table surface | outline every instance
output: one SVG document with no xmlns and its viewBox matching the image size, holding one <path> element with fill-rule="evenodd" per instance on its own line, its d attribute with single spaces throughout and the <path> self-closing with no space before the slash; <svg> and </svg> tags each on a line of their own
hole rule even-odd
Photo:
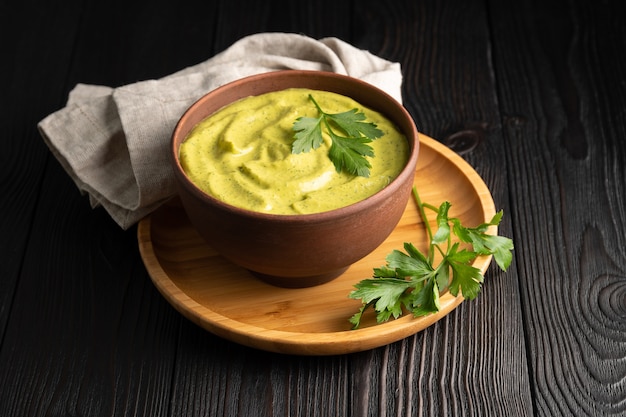
<svg viewBox="0 0 626 417">
<path fill-rule="evenodd" d="M 3 3 L 0 14 L 2 148 L 0 162 L 0 416 L 78 415 L 197 416 L 359 416 L 468 415 L 487 416 L 626 415 L 626 38 L 623 8 L 620 1 L 479 2 L 458 0 L 267 2 L 207 1 L 193 5 L 182 2 L 64 2 L 62 7 L 27 0 Z M 481 294 L 427 329 L 395 343 L 359 353 L 316 357 L 283 355 L 245 347 L 212 335 L 178 314 L 155 288 L 139 256 L 136 227 L 123 232 L 101 208 L 93 211 L 44 144 L 35 127 L 39 120 L 63 106 L 69 92 L 78 82 L 114 86 L 158 78 L 211 57 L 245 35 L 268 31 L 298 32 L 316 38 L 335 36 L 403 66 L 403 102 L 422 132 L 455 150 L 481 174 L 504 218 L 499 232 L 515 241 L 514 261 L 506 274 L 491 266 Z"/>
</svg>

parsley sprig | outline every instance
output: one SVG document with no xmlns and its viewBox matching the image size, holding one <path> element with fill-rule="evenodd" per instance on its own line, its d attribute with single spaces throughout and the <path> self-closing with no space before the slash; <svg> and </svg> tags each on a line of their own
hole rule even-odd
<svg viewBox="0 0 626 417">
<path fill-rule="evenodd" d="M 374 123 L 364 122 L 366 116 L 355 108 L 345 112 L 332 114 L 324 112 L 315 100 L 311 94 L 308 98 L 313 102 L 319 113 L 319 117 L 300 117 L 294 122 L 295 140 L 292 145 L 292 154 L 305 153 L 318 148 L 323 142 L 322 127 L 324 127 L 332 142 L 329 152 L 329 157 L 333 163 L 337 172 L 345 171 L 351 174 L 365 177 L 369 177 L 371 165 L 365 157 L 374 157 L 373 148 L 367 144 L 382 136 L 383 132 Z M 338 130 L 342 131 L 345 136 L 339 135 Z"/>
<path fill-rule="evenodd" d="M 379 268 L 374 268 L 373 278 L 363 280 L 356 284 L 349 297 L 355 299 L 361 299 L 363 304 L 359 311 L 350 320 L 354 329 L 359 327 L 364 312 L 369 308 L 374 308 L 378 324 L 387 321 L 392 317 L 397 318 L 402 315 L 404 310 L 409 311 L 416 317 L 438 312 L 440 308 L 440 294 L 447 290 L 456 297 L 460 292 L 466 300 L 474 299 L 480 291 L 484 278 L 480 270 L 471 264 L 475 258 L 481 255 L 492 255 L 498 266 L 504 271 L 510 266 L 512 259 L 513 241 L 508 238 L 486 233 L 489 227 L 498 225 L 503 215 L 502 211 L 495 214 L 491 221 L 472 228 L 463 226 L 458 218 L 453 218 L 448 215 L 451 204 L 447 201 L 436 207 L 422 202 L 416 189 L 413 187 L 413 195 L 428 233 L 429 240 L 428 253 L 424 254 L 411 243 L 404 243 L 404 252 L 396 249 L 386 257 L 386 265 Z M 426 217 L 426 209 L 436 211 L 437 230 L 434 235 Z M 471 250 L 460 248 L 460 242 L 470 244 Z M 440 262 L 435 266 L 435 253 L 439 253 L 442 257 Z M 452 234 L 457 236 L 459 242 L 452 242 Z"/>
</svg>

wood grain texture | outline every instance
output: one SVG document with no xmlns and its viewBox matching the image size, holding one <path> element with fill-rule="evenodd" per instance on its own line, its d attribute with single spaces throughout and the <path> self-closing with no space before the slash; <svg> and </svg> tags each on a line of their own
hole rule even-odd
<svg viewBox="0 0 626 417">
<path fill-rule="evenodd" d="M 512 184 L 511 193 L 516 241 L 526 243 L 517 246 L 526 332 L 534 383 L 535 411 L 536 415 L 624 415 L 626 411 L 626 302 L 626 272 L 624 268 L 626 172 L 624 140 L 611 137 L 624 135 L 624 61 L 613 59 L 625 51 L 625 32 L 613 3 L 595 4 L 571 1 L 565 4 L 538 3 L 524 7 L 503 7 L 495 1 L 492 7 L 496 75 L 499 80 L 509 171 L 520 178 Z"/>
<path fill-rule="evenodd" d="M 512 237 L 510 211 L 507 183 L 513 179 L 508 177 L 502 136 L 496 80 L 493 72 L 489 13 L 475 2 L 452 3 L 446 2 L 414 2 L 407 4 L 388 3 L 382 10 L 371 3 L 362 4 L 363 27 L 381 27 L 385 29 L 364 34 L 368 42 L 378 46 L 384 55 L 401 62 L 405 73 L 404 102 L 422 132 L 437 138 L 463 155 L 476 169 L 489 185 L 498 209 L 503 209 L 506 214 L 499 233 Z M 385 380 L 372 381 L 372 389 L 390 392 L 397 389 L 397 396 L 387 396 L 387 403 L 379 403 L 377 413 L 384 416 L 405 413 L 412 415 L 433 415 L 440 408 L 445 416 L 459 410 L 462 415 L 532 415 L 530 382 L 527 371 L 517 276 L 514 268 L 505 274 L 492 270 L 477 302 L 463 305 L 441 322 L 410 340 L 386 348 L 385 374 L 392 378 L 388 384 Z M 481 323 L 479 328 L 468 327 L 468 332 L 458 333 L 453 331 L 462 323 Z M 445 357 L 435 356 L 439 348 L 446 351 Z M 408 374 L 415 378 L 404 379 Z"/>
<path fill-rule="evenodd" d="M 25 2 L 7 14 L 2 13 L 3 22 L 9 21 L 11 45 L 17 51 L 10 61 L 13 66 L 10 107 L 5 108 L 12 119 L 6 122 L 15 131 L 3 144 L 9 164 L 2 164 L 2 190 L 10 192 L 7 199 L 2 199 L 3 244 L 15 245 L 7 258 L 2 257 L 2 285 L 10 283 L 11 276 L 4 274 L 4 266 L 15 262 L 18 279 L 15 290 L 0 293 L 11 302 L 2 316 L 10 318 L 2 333 L 0 356 L 0 416 L 70 415 L 159 415 L 165 413 L 170 384 L 179 318 L 166 304 L 151 284 L 139 258 L 134 234 L 122 232 L 102 211 L 93 211 L 55 160 L 50 158 L 36 129 L 38 120 L 64 105 L 74 72 L 84 82 L 122 82 L 130 80 L 103 70 L 115 66 L 124 68 L 124 63 L 106 54 L 106 50 L 122 49 L 137 28 L 128 23 L 117 25 L 116 18 L 123 6 L 111 4 L 93 18 L 82 3 L 44 6 L 39 2 Z M 84 47 L 98 60 L 90 70 L 91 58 L 84 55 Z"/>
<path fill-rule="evenodd" d="M 0 153 L 0 183 L 3 195 L 0 199 L 0 251 L 3 255 L 0 264 L 0 343 L 11 311 L 14 293 L 19 281 L 23 260 L 49 154 L 42 141 L 32 140 L 38 136 L 36 123 L 48 113 L 50 108 L 60 106 L 64 79 L 69 67 L 70 51 L 56 51 L 55 44 L 72 44 L 76 32 L 78 9 L 64 15 L 55 14 L 33 13 L 31 19 L 32 24 L 53 35 L 44 38 L 35 32 L 22 32 L 17 16 L 21 16 L 34 8 L 32 2 L 25 1 L 16 6 L 11 13 L 0 12 L 0 35 L 3 59 L 0 65 L 1 92 L 0 107 L 0 123 L 4 128 L 2 146 Z M 51 62 L 46 68 L 41 67 L 40 62 Z M 68 17 L 74 24 L 65 24 Z M 51 94 L 41 95 L 47 89 Z M 22 63 L 30 67 L 25 69 Z"/>
</svg>

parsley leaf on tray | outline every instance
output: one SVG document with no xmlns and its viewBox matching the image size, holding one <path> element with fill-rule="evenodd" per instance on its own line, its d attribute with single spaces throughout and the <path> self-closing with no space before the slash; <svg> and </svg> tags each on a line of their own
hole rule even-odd
<svg viewBox="0 0 626 417">
<path fill-rule="evenodd" d="M 404 311 L 410 312 L 416 317 L 438 312 L 440 308 L 440 294 L 447 290 L 454 296 L 461 294 L 465 299 L 472 300 L 479 294 L 484 278 L 480 270 L 471 264 L 477 257 L 483 255 L 492 255 L 498 266 L 504 271 L 510 266 L 512 259 L 513 241 L 505 237 L 486 234 L 489 227 L 498 225 L 502 217 L 502 211 L 496 213 L 490 221 L 473 228 L 463 226 L 459 219 L 449 217 L 450 202 L 444 202 L 438 207 L 423 203 L 414 187 L 413 194 L 429 237 L 428 253 L 424 254 L 411 243 L 404 243 L 404 251 L 394 250 L 386 258 L 386 265 L 373 270 L 373 278 L 365 279 L 356 284 L 349 297 L 362 300 L 362 307 L 350 320 L 354 329 L 359 327 L 364 312 L 372 307 L 376 313 L 376 321 L 380 323 L 400 317 Z M 425 213 L 425 208 L 437 212 L 437 232 L 433 235 Z M 460 249 L 460 241 L 469 244 L 471 249 Z M 435 266 L 435 253 L 441 254 L 441 260 Z M 451 242 L 454 234 L 459 242 Z"/>
</svg>

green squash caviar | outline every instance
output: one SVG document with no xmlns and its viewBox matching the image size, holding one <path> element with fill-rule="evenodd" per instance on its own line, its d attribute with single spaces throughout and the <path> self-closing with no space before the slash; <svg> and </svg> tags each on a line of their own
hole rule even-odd
<svg viewBox="0 0 626 417">
<path fill-rule="evenodd" d="M 365 107 L 350 98 L 330 92 L 295 88 L 245 98 L 224 107 L 198 124 L 180 146 L 179 155 L 182 167 L 191 181 L 206 193 L 228 204 L 253 211 L 277 214 L 307 214 L 327 211 L 349 205 L 364 199 L 380 191 L 399 175 L 408 160 L 410 150 L 405 136 L 383 115 Z M 367 158 L 371 166 L 369 178 L 337 171 L 328 156 L 331 140 L 325 133 L 323 143 L 319 148 L 305 153 L 292 153 L 294 138 L 293 123 L 299 117 L 315 117 L 318 110 L 309 99 L 309 95 L 315 96 L 315 101 L 328 113 L 338 113 L 356 109 L 365 114 L 368 122 L 373 122 L 384 135 L 370 143 L 375 155 Z"/>
</svg>

